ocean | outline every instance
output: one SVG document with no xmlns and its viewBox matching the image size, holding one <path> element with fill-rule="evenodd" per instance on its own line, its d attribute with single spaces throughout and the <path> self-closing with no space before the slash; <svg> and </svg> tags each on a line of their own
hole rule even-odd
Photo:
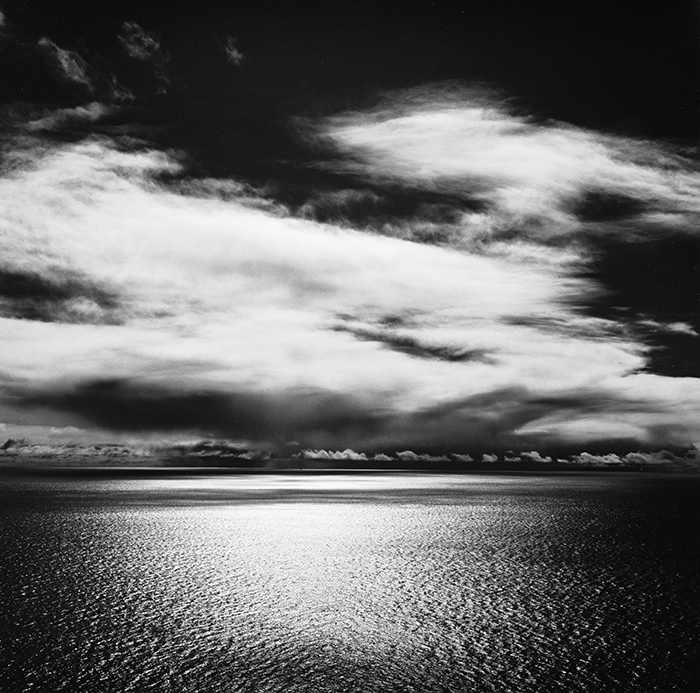
<svg viewBox="0 0 700 693">
<path fill-rule="evenodd" d="M 243 693 L 406 692 L 624 692 L 697 693 L 700 689 L 700 477 L 603 472 L 599 473 L 434 475 L 385 473 L 341 475 L 318 474 L 125 476 L 7 475 L 0 477 L 2 692 L 239 692 Z"/>
</svg>

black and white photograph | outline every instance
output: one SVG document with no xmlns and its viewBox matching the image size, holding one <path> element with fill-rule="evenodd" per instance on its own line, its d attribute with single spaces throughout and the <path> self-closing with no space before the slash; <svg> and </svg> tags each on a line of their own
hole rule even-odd
<svg viewBox="0 0 700 693">
<path fill-rule="evenodd" d="M 0 0 L 0 691 L 9 693 L 700 693 L 700 2 L 694 0 L 214 0 Z"/>
</svg>

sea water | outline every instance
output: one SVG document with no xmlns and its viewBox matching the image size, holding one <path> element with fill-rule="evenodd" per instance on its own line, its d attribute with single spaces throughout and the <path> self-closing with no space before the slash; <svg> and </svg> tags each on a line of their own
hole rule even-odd
<svg viewBox="0 0 700 693">
<path fill-rule="evenodd" d="M 700 478 L 640 473 L 525 475 L 259 475 L 86 478 L 51 476 L 0 478 L 1 690 L 11 692 L 314 692 L 615 692 L 700 692 Z"/>
</svg>

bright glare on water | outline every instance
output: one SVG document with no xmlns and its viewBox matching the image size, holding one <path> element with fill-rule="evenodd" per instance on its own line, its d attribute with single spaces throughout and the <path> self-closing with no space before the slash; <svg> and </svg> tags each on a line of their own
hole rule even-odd
<svg viewBox="0 0 700 693">
<path fill-rule="evenodd" d="M 233 476 L 124 479 L 0 478 L 3 609 L 0 622 L 4 691 L 79 692 L 398 692 L 495 691 L 512 693 L 647 691 L 690 693 L 700 690 L 700 479 L 612 473 L 596 475 L 442 476 L 385 474 L 342 476 Z"/>
</svg>

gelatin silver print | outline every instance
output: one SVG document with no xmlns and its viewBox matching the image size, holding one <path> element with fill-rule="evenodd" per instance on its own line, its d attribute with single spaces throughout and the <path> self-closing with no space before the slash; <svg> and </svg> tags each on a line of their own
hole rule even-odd
<svg viewBox="0 0 700 693">
<path fill-rule="evenodd" d="M 529 0 L 147 1 L 0 0 L 0 689 L 13 693 L 700 693 L 700 4 L 685 0 Z"/>
</svg>

